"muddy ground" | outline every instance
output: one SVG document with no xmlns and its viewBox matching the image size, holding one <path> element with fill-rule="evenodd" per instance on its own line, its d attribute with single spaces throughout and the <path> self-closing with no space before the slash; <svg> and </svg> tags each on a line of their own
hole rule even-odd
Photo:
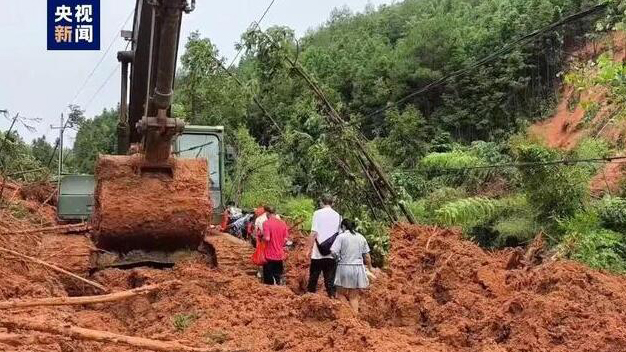
<svg viewBox="0 0 626 352">
<path fill-rule="evenodd" d="M 574 262 L 554 261 L 532 252 L 512 251 L 486 252 L 470 242 L 462 240 L 457 232 L 432 227 L 402 226 L 392 230 L 392 245 L 388 265 L 366 294 L 361 313 L 356 317 L 344 302 L 329 299 L 323 294 L 303 294 L 307 267 L 303 235 L 295 234 L 296 249 L 290 253 L 287 265 L 287 287 L 270 287 L 259 284 L 249 259 L 252 251 L 246 244 L 221 236 L 210 237 L 218 252 L 219 267 L 211 268 L 201 257 L 182 262 L 170 269 L 137 268 L 128 270 L 109 269 L 95 273 L 91 278 L 114 292 L 175 279 L 182 281 L 182 286 L 119 302 L 69 307 L 42 307 L 0 310 L 0 318 L 70 325 L 162 340 L 174 340 L 193 347 L 214 347 L 218 350 L 275 351 L 612 351 L 626 351 L 626 279 L 592 270 Z M 52 223 L 50 207 L 14 200 L 29 205 L 28 216 L 19 219 L 5 209 L 0 214 L 0 246 L 40 258 L 86 276 L 89 252 L 95 249 L 87 236 L 43 233 L 10 234 L 14 232 Z M 42 267 L 14 257 L 0 254 L 0 300 L 96 294 L 95 289 Z M 0 342 L 3 334 L 19 335 L 20 339 L 0 344 L 0 351 L 86 351 L 138 352 L 142 350 L 122 345 L 83 341 L 30 331 L 4 329 L 0 326 Z"/>
</svg>

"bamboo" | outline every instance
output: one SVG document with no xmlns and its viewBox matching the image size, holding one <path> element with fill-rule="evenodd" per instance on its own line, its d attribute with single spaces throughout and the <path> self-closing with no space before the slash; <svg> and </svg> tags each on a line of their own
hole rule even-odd
<svg viewBox="0 0 626 352">
<path fill-rule="evenodd" d="M 28 307 L 45 306 L 80 305 L 89 304 L 95 304 L 112 302 L 129 299 L 134 297 L 148 294 L 154 291 L 167 288 L 178 287 L 181 285 L 181 281 L 175 280 L 157 284 L 149 285 L 133 289 L 104 295 L 75 297 L 53 297 L 29 300 L 13 300 L 0 302 L 0 309 L 24 308 Z"/>
<path fill-rule="evenodd" d="M 39 259 L 31 257 L 15 251 L 0 247 L 0 252 L 7 253 L 46 267 L 64 275 L 69 276 L 80 281 L 96 288 L 104 292 L 108 292 L 107 288 L 95 282 L 86 279 L 61 268 L 48 263 Z"/>
<path fill-rule="evenodd" d="M 23 230 L 4 233 L 2 234 L 12 234 L 10 235 L 25 234 L 52 231 L 60 231 L 67 230 L 68 234 L 69 232 L 76 233 L 81 232 L 85 232 L 89 231 L 89 226 L 83 223 L 81 224 L 74 224 L 46 227 Z"/>
<path fill-rule="evenodd" d="M 55 325 L 49 322 L 44 323 L 28 321 L 20 321 L 4 318 L 0 318 L 0 326 L 12 330 L 31 330 L 69 337 L 73 339 L 94 341 L 111 344 L 122 344 L 134 347 L 156 351 L 173 352 L 227 352 L 228 350 L 217 348 L 198 348 L 186 346 L 174 341 L 164 341 L 118 334 L 104 331 L 82 328 L 68 324 L 60 325 Z"/>
</svg>

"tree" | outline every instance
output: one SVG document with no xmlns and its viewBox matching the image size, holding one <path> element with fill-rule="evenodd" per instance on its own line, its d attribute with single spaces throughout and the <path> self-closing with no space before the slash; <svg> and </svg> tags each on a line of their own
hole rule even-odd
<svg viewBox="0 0 626 352">
<path fill-rule="evenodd" d="M 69 115 L 68 113 L 68 118 L 66 126 L 68 128 L 78 128 L 84 123 L 86 119 L 84 115 L 84 110 L 81 110 L 79 106 L 77 105 L 69 105 L 68 107 L 70 111 Z"/>
<path fill-rule="evenodd" d="M 393 166 L 401 166 L 409 168 L 414 168 L 417 164 L 418 160 L 429 152 L 431 145 L 430 141 L 435 134 L 433 127 L 426 122 L 421 113 L 413 107 L 409 107 L 401 113 L 396 110 L 389 112 L 386 117 L 389 130 L 387 137 L 379 140 L 379 147 L 382 152 L 393 160 Z"/>
<path fill-rule="evenodd" d="M 234 129 L 245 119 L 246 105 L 246 91 L 236 83 L 224 70 L 224 59 L 219 56 L 219 52 L 208 38 L 201 38 L 197 31 L 191 33 L 185 46 L 185 51 L 181 57 L 181 68 L 177 83 L 175 105 L 176 103 L 176 113 L 190 123 L 204 125 L 218 125 L 227 126 L 227 134 Z"/>
<path fill-rule="evenodd" d="M 95 161 L 98 154 L 115 154 L 117 138 L 116 131 L 119 113 L 117 109 L 104 109 L 102 113 L 92 119 L 85 119 L 79 126 L 73 148 L 72 167 L 77 171 L 83 173 L 93 173 Z"/>
<path fill-rule="evenodd" d="M 46 167 L 50 161 L 50 165 L 57 159 L 55 155 L 52 155 L 56 152 L 54 146 L 47 142 L 45 134 L 31 142 L 31 149 L 33 157 L 40 163 Z"/>
<path fill-rule="evenodd" d="M 236 132 L 232 143 L 236 157 L 227 188 L 227 196 L 241 206 L 249 208 L 253 208 L 263 204 L 278 205 L 290 191 L 290 180 L 282 170 L 279 156 L 258 145 L 245 128 L 239 128 Z"/>
</svg>

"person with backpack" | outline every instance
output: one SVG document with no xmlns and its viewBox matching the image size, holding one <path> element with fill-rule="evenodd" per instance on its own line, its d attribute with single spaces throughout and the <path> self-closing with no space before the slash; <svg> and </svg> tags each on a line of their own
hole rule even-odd
<svg viewBox="0 0 626 352">
<path fill-rule="evenodd" d="M 324 196 L 321 200 L 322 208 L 314 212 L 312 220 L 311 235 L 308 246 L 309 250 L 308 255 L 311 258 L 307 291 L 313 293 L 317 292 L 317 286 L 320 274 L 323 273 L 324 284 L 327 293 L 329 297 L 335 297 L 335 289 L 334 282 L 335 278 L 336 262 L 330 252 L 330 248 L 334 240 L 338 235 L 340 229 L 341 217 L 332 207 L 334 202 L 331 196 Z"/>
<path fill-rule="evenodd" d="M 343 232 L 337 236 L 331 248 L 331 252 L 338 262 L 334 283 L 337 288 L 340 295 L 345 297 L 353 311 L 358 315 L 361 291 L 365 289 L 369 286 L 369 274 L 367 269 L 371 270 L 370 248 L 365 238 L 361 234 L 356 231 L 356 226 L 354 222 L 345 218 L 341 224 Z"/>
</svg>

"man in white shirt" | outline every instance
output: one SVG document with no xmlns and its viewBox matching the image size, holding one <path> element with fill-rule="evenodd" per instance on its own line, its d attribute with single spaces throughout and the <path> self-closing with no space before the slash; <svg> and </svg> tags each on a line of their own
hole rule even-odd
<svg viewBox="0 0 626 352">
<path fill-rule="evenodd" d="M 258 235 L 262 234 L 263 230 L 263 225 L 268 218 L 268 209 L 271 209 L 271 207 L 265 206 L 263 208 L 263 213 L 260 215 L 255 219 L 254 228 L 255 234 Z M 280 220 L 281 219 L 280 215 L 276 214 L 274 214 L 276 218 Z"/>
<path fill-rule="evenodd" d="M 321 201 L 322 208 L 314 212 L 312 220 L 311 236 L 309 240 L 309 253 L 311 260 L 308 287 L 308 291 L 313 293 L 317 291 L 317 285 L 320 274 L 323 273 L 325 289 L 330 298 L 335 296 L 335 290 L 334 283 L 336 267 L 336 262 L 331 253 L 325 256 L 320 253 L 316 242 L 321 243 L 335 234 L 339 232 L 341 221 L 341 216 L 332 208 L 333 200 L 331 196 L 324 196 Z"/>
</svg>

